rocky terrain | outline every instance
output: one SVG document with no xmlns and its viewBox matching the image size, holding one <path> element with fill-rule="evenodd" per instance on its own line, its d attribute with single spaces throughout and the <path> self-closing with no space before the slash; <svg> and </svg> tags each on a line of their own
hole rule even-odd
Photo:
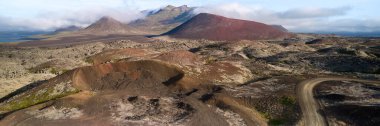
<svg viewBox="0 0 380 126">
<path fill-rule="evenodd" d="M 15 121 L 21 125 L 47 125 L 51 124 L 64 125 L 84 123 L 91 124 L 111 125 L 115 124 L 120 125 L 130 124 L 141 125 L 284 125 L 296 125 L 301 118 L 301 113 L 294 90 L 296 85 L 305 79 L 322 76 L 345 76 L 378 80 L 379 60 L 374 50 L 377 46 L 376 39 L 361 42 L 356 39 L 344 38 L 319 38 L 330 43 L 311 43 L 307 41 L 290 42 L 274 41 L 253 41 L 223 42 L 203 40 L 167 40 L 157 39 L 153 42 L 144 43 L 126 40 L 102 43 L 93 43 L 70 46 L 44 47 L 1 47 L 2 68 L 1 73 L 1 93 L 2 97 L 0 107 L 3 118 L 0 124 L 9 125 L 16 125 Z M 343 123 L 351 124 L 356 122 L 345 122 L 344 118 L 332 114 L 331 123 Z M 363 104 L 376 104 L 375 100 L 366 100 Z M 340 84 L 336 84 L 336 88 L 346 89 Z M 376 97 L 376 92 L 371 91 L 370 96 Z M 330 106 L 326 108 L 327 112 L 333 111 Z M 95 120 L 101 116 L 104 120 Z M 107 107 L 102 109 L 98 105 Z"/>
<path fill-rule="evenodd" d="M 150 11 L 148 17 L 126 25 L 107 16 L 86 28 L 57 34 L 43 39 L 20 43 L 0 45 L 0 126 L 37 125 L 88 125 L 111 126 L 138 125 L 234 126 L 299 125 L 375 125 L 379 123 L 378 112 L 379 108 L 380 60 L 379 56 L 380 38 L 353 38 L 330 35 L 302 34 L 290 33 L 281 26 L 273 26 L 251 21 L 232 19 L 210 14 L 189 15 L 193 8 L 168 6 L 157 11 Z M 165 34 L 152 37 L 150 32 L 143 32 L 149 28 L 155 34 L 171 28 L 175 28 Z"/>
<path fill-rule="evenodd" d="M 364 125 L 376 125 L 380 123 L 380 115 L 376 112 L 380 110 L 378 105 L 380 101 L 379 97 L 380 91 L 380 86 L 352 81 L 337 82 L 331 81 L 323 83 L 317 88 L 318 93 L 318 97 L 326 110 L 325 114 L 329 117 L 328 121 L 332 124 L 337 125 L 357 125 L 355 126 Z"/>
</svg>

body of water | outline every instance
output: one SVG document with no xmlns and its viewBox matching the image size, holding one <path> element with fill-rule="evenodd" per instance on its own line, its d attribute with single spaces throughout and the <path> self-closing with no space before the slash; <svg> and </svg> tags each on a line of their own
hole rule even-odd
<svg viewBox="0 0 380 126">
<path fill-rule="evenodd" d="M 36 35 L 44 34 L 48 34 L 48 32 L 36 31 L 31 32 L 27 31 L 1 31 L 0 34 L 0 42 L 15 42 L 29 40 L 33 39 L 28 37 L 30 37 Z"/>
<path fill-rule="evenodd" d="M 28 40 L 36 40 L 32 38 L 31 37 L 31 36 L 43 34 L 50 34 L 50 32 L 40 31 L 32 31 L 34 32 L 28 31 L 0 31 L 0 42 L 16 42 Z M 321 33 L 324 34 L 333 34 L 350 37 L 380 37 L 380 32 L 375 32 L 367 33 L 363 32 L 359 33 L 347 32 L 340 32 L 336 33 Z"/>
<path fill-rule="evenodd" d="M 350 37 L 380 37 L 380 32 L 331 32 L 333 33 L 325 32 L 319 32 L 319 34 L 333 34 L 341 36 Z"/>
</svg>

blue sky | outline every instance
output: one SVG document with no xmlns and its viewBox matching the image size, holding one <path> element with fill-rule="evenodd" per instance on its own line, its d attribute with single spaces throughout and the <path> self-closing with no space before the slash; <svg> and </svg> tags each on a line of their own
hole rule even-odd
<svg viewBox="0 0 380 126">
<path fill-rule="evenodd" d="M 380 2 L 379 0 L 234 0 L 232 3 L 231 0 L 0 0 L 0 31 L 13 30 L 53 30 L 57 28 L 72 25 L 86 26 L 95 21 L 102 16 L 111 16 L 126 23 L 145 16 L 139 12 L 142 10 L 151 9 L 157 9 L 169 5 L 173 5 L 177 6 L 184 5 L 199 7 L 196 11 L 198 13 L 203 12 L 212 13 L 229 17 L 257 21 L 269 24 L 279 24 L 284 26 L 292 31 L 299 32 L 339 31 L 365 32 L 380 31 L 380 15 L 378 15 Z"/>
</svg>

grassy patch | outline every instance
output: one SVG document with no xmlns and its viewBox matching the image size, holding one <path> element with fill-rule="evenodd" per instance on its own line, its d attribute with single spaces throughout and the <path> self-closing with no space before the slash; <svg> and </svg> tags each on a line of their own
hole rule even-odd
<svg viewBox="0 0 380 126">
<path fill-rule="evenodd" d="M 271 119 L 271 117 L 269 113 L 267 112 L 258 112 L 262 115 L 261 116 L 267 119 Z"/>
<path fill-rule="evenodd" d="M 68 71 L 70 70 L 64 69 L 63 68 L 62 73 L 68 72 L 66 71 Z"/>
<path fill-rule="evenodd" d="M 217 58 L 210 56 L 208 58 L 207 57 L 205 61 L 206 63 L 207 64 L 211 64 L 216 62 L 217 60 Z"/>
<path fill-rule="evenodd" d="M 84 59 L 85 62 L 91 64 L 93 64 L 94 61 L 93 60 L 91 57 L 88 57 Z"/>
<path fill-rule="evenodd" d="M 36 91 L 29 93 L 31 94 L 20 96 L 20 98 L 13 99 L 13 100 L 1 106 L 0 107 L 0 114 L 3 112 L 8 112 L 18 110 L 25 108 L 41 103 L 51 100 L 59 98 L 72 94 L 79 92 L 79 90 L 73 88 L 60 91 L 56 89 L 57 84 L 56 86 L 52 86 L 46 89 L 43 89 Z"/>
<path fill-rule="evenodd" d="M 283 94 L 281 95 L 265 97 L 257 99 L 257 104 L 256 102 L 255 107 L 260 113 L 260 115 L 268 120 L 267 124 L 271 126 L 286 125 L 296 125 L 299 116 L 298 105 L 297 100 L 295 96 L 291 94 Z"/>
<path fill-rule="evenodd" d="M 269 122 L 267 122 L 269 126 L 280 126 L 285 124 L 288 122 L 284 119 L 280 119 L 274 118 L 269 114 L 271 113 L 264 112 L 260 112 L 261 116 L 269 120 L 267 121 Z"/>
<path fill-rule="evenodd" d="M 292 106 L 296 105 L 296 98 L 293 96 L 283 96 L 281 97 L 279 102 L 283 105 L 288 106 Z"/>
<path fill-rule="evenodd" d="M 59 75 L 60 72 L 55 68 L 53 68 L 55 67 L 51 68 L 49 72 L 56 75 Z"/>
<path fill-rule="evenodd" d="M 271 126 L 280 126 L 285 124 L 287 122 L 285 120 L 281 119 L 271 119 L 268 121 L 268 125 Z"/>
</svg>

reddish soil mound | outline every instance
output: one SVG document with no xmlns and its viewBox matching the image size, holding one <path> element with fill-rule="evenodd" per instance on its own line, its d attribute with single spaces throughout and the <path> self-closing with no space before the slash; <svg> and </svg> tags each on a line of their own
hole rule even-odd
<svg viewBox="0 0 380 126">
<path fill-rule="evenodd" d="M 144 61 L 122 62 L 103 64 L 79 68 L 69 71 L 20 94 L 9 98 L 0 103 L 0 125 L 20 125 L 55 125 L 59 126 L 74 125 L 99 125 L 103 126 L 126 125 L 213 125 L 221 126 L 234 125 L 242 125 L 246 123 L 248 125 L 261 125 L 265 123 L 264 121 L 256 121 L 255 111 L 243 105 L 238 104 L 237 99 L 221 94 L 224 92 L 223 88 L 209 83 L 226 83 L 243 80 L 247 72 L 235 64 L 224 62 L 218 62 L 199 68 L 200 78 L 184 75 L 190 73 L 185 73 L 174 65 L 168 64 L 164 62 L 152 60 L 146 60 Z M 163 59 L 168 56 L 168 61 L 175 62 L 177 57 L 178 58 L 184 57 L 189 63 L 191 59 L 197 60 L 196 56 L 191 53 L 184 51 L 174 51 L 157 56 Z M 204 79 L 209 79 L 208 83 L 198 84 L 198 80 Z M 217 109 L 218 103 L 231 109 L 224 109 Z M 174 59 L 169 58 L 173 54 Z M 228 120 L 234 120 L 233 124 Z M 233 118 L 228 115 L 234 114 Z"/>
<path fill-rule="evenodd" d="M 205 89 L 194 89 L 190 92 L 173 89 L 174 85 L 178 80 L 182 79 L 183 73 L 174 66 L 158 61 L 136 61 L 134 62 L 121 62 L 110 64 L 104 64 L 80 68 L 66 73 L 55 78 L 37 87 L 11 99 L 4 104 L 0 104 L 0 108 L 5 108 L 17 106 L 20 104 L 26 109 L 16 108 L 13 110 L 18 110 L 5 116 L 0 122 L 0 125 L 12 125 L 16 122 L 21 125 L 56 125 L 60 126 L 71 125 L 100 125 L 104 126 L 123 125 L 214 125 L 225 126 L 229 124 L 225 119 L 224 111 L 216 111 L 204 102 L 212 97 L 206 92 L 211 92 L 211 88 L 205 87 Z M 231 119 L 241 119 L 243 118 L 239 116 Z M 237 103 L 226 103 L 229 106 Z M 60 82 L 66 82 L 61 84 Z M 12 110 L 13 108 L 7 110 Z"/>
<path fill-rule="evenodd" d="M 149 95 L 149 94 L 160 95 L 166 95 L 169 91 L 168 85 L 169 86 L 183 77 L 183 72 L 172 65 L 157 61 L 136 61 L 132 62 L 122 62 L 111 64 L 104 64 L 80 68 L 67 72 L 48 81 L 32 89 L 17 95 L 9 99 L 1 99 L 0 108 L 0 115 L 12 111 L 28 107 L 32 105 L 44 102 L 75 93 L 79 91 L 126 91 L 130 93 L 136 92 L 134 93 Z"/>
<path fill-rule="evenodd" d="M 137 61 L 133 62 L 121 62 L 110 64 L 104 64 L 81 68 L 76 70 L 73 77 L 73 83 L 74 87 L 84 90 L 122 90 L 126 89 L 130 91 L 147 91 L 147 90 L 155 92 L 156 91 L 163 92 L 166 90 L 165 81 L 170 81 L 171 78 L 176 78 L 181 79 L 183 75 L 183 72 L 172 65 L 167 64 L 162 62 L 154 61 Z"/>
<path fill-rule="evenodd" d="M 175 38 L 199 39 L 218 40 L 253 40 L 276 39 L 280 39 L 285 38 L 291 36 L 291 34 L 277 29 L 271 26 L 264 24 L 252 21 L 233 19 L 228 18 L 211 14 L 201 13 L 183 24 L 168 32 L 162 35 L 168 35 Z"/>
</svg>

